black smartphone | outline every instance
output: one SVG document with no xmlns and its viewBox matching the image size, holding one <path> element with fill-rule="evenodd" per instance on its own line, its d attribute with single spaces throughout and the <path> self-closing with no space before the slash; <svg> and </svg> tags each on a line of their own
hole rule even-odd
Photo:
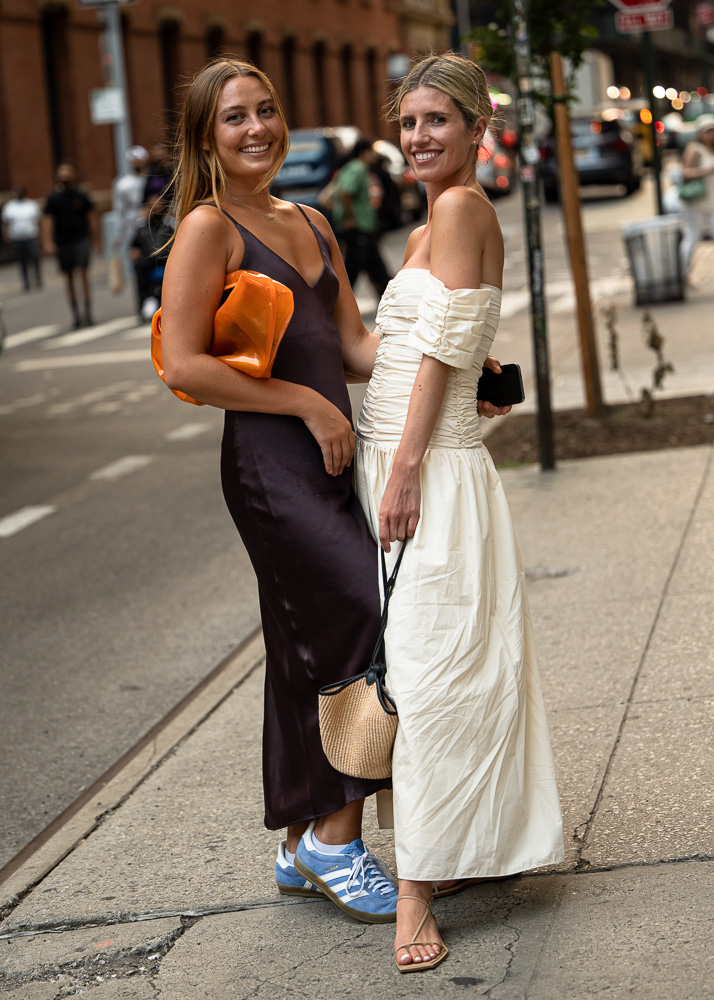
<svg viewBox="0 0 714 1000">
<path fill-rule="evenodd" d="M 503 365 L 500 375 L 489 368 L 484 368 L 477 386 L 477 399 L 488 402 L 497 407 L 523 403 L 525 396 L 520 366 L 514 363 Z"/>
</svg>

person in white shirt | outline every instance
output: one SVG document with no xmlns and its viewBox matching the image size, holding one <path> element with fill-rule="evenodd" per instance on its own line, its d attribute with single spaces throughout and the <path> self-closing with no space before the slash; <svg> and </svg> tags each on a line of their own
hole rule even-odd
<svg viewBox="0 0 714 1000">
<path fill-rule="evenodd" d="M 42 279 L 37 239 L 39 234 L 39 224 L 41 216 L 41 208 L 37 202 L 28 198 L 24 187 L 17 187 L 13 197 L 3 207 L 1 216 L 3 237 L 11 246 L 20 268 L 25 291 L 30 291 L 30 271 L 32 270 L 37 288 L 42 286 Z"/>
</svg>

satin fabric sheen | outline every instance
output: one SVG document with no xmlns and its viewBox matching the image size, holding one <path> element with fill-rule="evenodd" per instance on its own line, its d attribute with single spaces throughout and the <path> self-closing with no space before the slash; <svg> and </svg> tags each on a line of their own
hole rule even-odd
<svg viewBox="0 0 714 1000">
<path fill-rule="evenodd" d="M 452 366 L 441 412 L 421 467 L 422 507 L 416 534 L 408 544 L 390 605 L 386 636 L 387 688 L 398 706 L 399 724 L 393 755 L 394 819 L 397 866 L 401 879 L 428 880 L 505 875 L 563 860 L 562 822 L 548 727 L 535 655 L 522 566 L 504 491 L 488 451 L 483 447 L 476 407 L 476 386 L 499 321 L 501 291 L 493 286 L 451 291 L 426 270 L 405 268 L 393 279 L 381 301 L 377 318 L 382 340 L 359 422 L 354 482 L 372 534 L 377 539 L 379 510 L 403 429 L 415 376 L 425 353 Z M 399 546 L 395 543 L 387 563 L 392 566 Z"/>
<path fill-rule="evenodd" d="M 266 826 L 272 830 L 325 815 L 391 784 L 387 781 L 364 781 L 338 773 L 324 756 L 319 733 L 318 688 L 366 670 L 379 628 L 379 594 L 376 576 L 377 552 L 351 484 L 351 468 L 334 478 L 326 473 L 319 447 L 302 420 L 292 416 L 226 411 L 221 468 L 224 497 L 257 575 L 266 654 L 263 748 L 263 774 Z M 242 268 L 260 271 L 292 289 L 295 311 L 279 348 L 272 370 L 272 377 L 311 387 L 333 402 L 349 420 L 351 409 L 344 374 L 339 330 L 331 317 L 340 288 L 330 260 L 329 244 L 307 220 L 304 237 L 318 240 L 323 259 L 323 271 L 315 287 L 309 287 L 298 272 L 233 219 L 246 245 Z"/>
</svg>

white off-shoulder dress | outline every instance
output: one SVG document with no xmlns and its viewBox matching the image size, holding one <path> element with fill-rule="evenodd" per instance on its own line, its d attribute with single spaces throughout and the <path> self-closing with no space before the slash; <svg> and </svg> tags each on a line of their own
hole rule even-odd
<svg viewBox="0 0 714 1000">
<path fill-rule="evenodd" d="M 393 755 L 393 806 L 398 877 L 423 880 L 505 875 L 557 862 L 563 859 L 562 822 L 547 720 L 535 656 L 522 566 L 508 506 L 499 476 L 483 443 L 476 408 L 477 382 L 498 325 L 502 292 L 496 286 L 451 290 L 425 269 L 403 269 L 388 285 L 376 315 L 381 334 L 376 363 L 358 423 L 354 482 L 372 533 L 377 538 L 380 505 L 405 424 L 412 387 L 424 353 L 452 366 L 442 408 L 421 466 L 421 516 L 414 538 L 409 542 L 390 604 L 386 637 L 387 686 L 397 705 L 400 720 Z M 396 543 L 388 559 L 392 564 L 400 545 Z"/>
</svg>

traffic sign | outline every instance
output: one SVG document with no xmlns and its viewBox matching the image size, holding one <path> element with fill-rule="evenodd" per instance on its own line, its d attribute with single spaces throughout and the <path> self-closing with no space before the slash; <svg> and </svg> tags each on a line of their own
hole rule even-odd
<svg viewBox="0 0 714 1000">
<path fill-rule="evenodd" d="M 651 11 L 663 10 L 669 6 L 671 0 L 611 0 L 611 3 L 622 11 L 630 13 L 644 13 Z"/>
<path fill-rule="evenodd" d="M 117 124 L 126 120 L 126 112 L 124 96 L 122 89 L 118 87 L 105 87 L 89 90 L 90 114 L 92 124 Z"/>
<path fill-rule="evenodd" d="M 668 30 L 672 28 L 674 23 L 673 15 L 671 9 L 666 9 L 627 13 L 618 10 L 615 15 L 615 21 L 617 32 L 626 34 L 647 31 Z"/>
</svg>

